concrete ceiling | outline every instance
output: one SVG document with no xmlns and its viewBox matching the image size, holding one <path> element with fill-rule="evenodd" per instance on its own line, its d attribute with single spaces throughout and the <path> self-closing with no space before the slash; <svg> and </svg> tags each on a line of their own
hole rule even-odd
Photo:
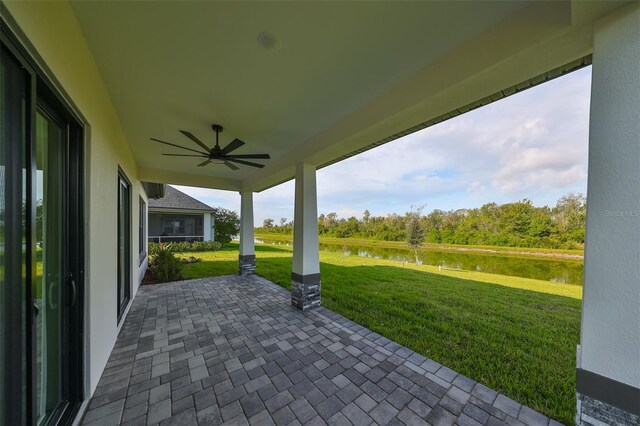
<svg viewBox="0 0 640 426">
<path fill-rule="evenodd" d="M 295 163 L 306 161 L 320 166 L 386 137 L 590 53 L 591 46 L 590 27 L 593 18 L 612 6 L 594 2 L 591 7 L 580 6 L 579 20 L 569 1 L 547 2 L 241 2 L 114 2 L 76 1 L 71 3 L 104 79 L 139 168 L 141 180 L 225 189 L 249 189 L 257 192 L 293 177 Z M 221 146 L 238 137 L 248 143 L 234 153 L 271 153 L 264 170 L 243 166 L 235 172 L 222 165 L 196 166 L 200 159 L 165 157 L 160 153 L 178 153 L 182 151 L 149 141 L 153 137 L 196 149 L 195 145 L 178 131 L 190 131 L 211 146 L 215 137 L 209 126 L 214 123 L 222 124 Z M 276 37 L 276 48 L 262 48 L 257 37 L 264 31 Z"/>
</svg>

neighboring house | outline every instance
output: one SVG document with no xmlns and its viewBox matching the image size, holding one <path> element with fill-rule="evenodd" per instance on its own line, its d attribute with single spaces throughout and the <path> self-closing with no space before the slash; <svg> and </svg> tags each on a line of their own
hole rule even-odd
<svg viewBox="0 0 640 426">
<path fill-rule="evenodd" d="M 148 242 L 195 241 L 214 241 L 214 223 L 213 208 L 166 184 L 164 197 L 156 199 L 149 199 L 148 216 Z"/>
</svg>

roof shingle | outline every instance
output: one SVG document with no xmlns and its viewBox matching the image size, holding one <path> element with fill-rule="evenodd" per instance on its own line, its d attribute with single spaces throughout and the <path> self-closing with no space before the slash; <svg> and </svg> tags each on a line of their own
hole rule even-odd
<svg viewBox="0 0 640 426">
<path fill-rule="evenodd" d="M 157 199 L 148 199 L 149 209 L 179 209 L 186 210 L 209 211 L 214 212 L 213 208 L 168 185 L 167 184 L 164 197 Z"/>
</svg>

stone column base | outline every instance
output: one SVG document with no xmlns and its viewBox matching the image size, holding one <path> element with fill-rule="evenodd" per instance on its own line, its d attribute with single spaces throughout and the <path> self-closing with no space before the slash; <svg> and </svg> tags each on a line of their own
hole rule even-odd
<svg viewBox="0 0 640 426">
<path fill-rule="evenodd" d="M 640 425 L 640 416 L 628 412 L 609 404 L 579 393 L 577 393 L 577 402 L 576 425 L 592 426 L 615 425 Z"/>
<path fill-rule="evenodd" d="M 291 304 L 304 312 L 321 305 L 321 285 L 320 274 L 312 274 L 303 276 L 292 272 Z"/>
<path fill-rule="evenodd" d="M 244 276 L 255 274 L 255 255 L 239 255 L 239 275 Z"/>
<path fill-rule="evenodd" d="M 576 376 L 577 400 L 576 416 L 575 421 L 576 425 L 602 426 L 607 425 L 640 425 L 640 389 L 578 367 Z"/>
</svg>

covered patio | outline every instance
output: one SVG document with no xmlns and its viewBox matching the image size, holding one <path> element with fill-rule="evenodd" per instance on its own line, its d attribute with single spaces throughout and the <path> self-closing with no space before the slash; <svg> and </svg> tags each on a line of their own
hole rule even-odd
<svg viewBox="0 0 640 426">
<path fill-rule="evenodd" d="M 444 424 L 548 423 L 547 419 L 323 308 L 318 235 L 317 170 L 581 68 L 592 65 L 584 286 L 580 342 L 576 349 L 576 425 L 633 424 L 640 423 L 640 198 L 640 84 L 640 3 L 636 0 L 609 1 L 247 2 L 200 2 L 0 1 L 0 167 L 0 250 L 0 424 L 150 423 L 295 422 Z M 149 262 L 147 205 L 161 183 L 240 192 L 241 201 L 238 270 L 241 276 L 139 287 Z M 253 195 L 295 179 L 294 231 L 291 293 L 256 278 Z"/>
<path fill-rule="evenodd" d="M 304 312 L 290 305 L 290 292 L 256 275 L 243 277 L 234 275 L 140 287 L 84 418 L 84 424 L 116 425 L 175 424 L 249 424 L 253 425 L 324 424 L 353 425 L 388 424 L 425 425 L 546 425 L 558 423 L 442 365 L 365 328 L 323 307 Z"/>
</svg>

